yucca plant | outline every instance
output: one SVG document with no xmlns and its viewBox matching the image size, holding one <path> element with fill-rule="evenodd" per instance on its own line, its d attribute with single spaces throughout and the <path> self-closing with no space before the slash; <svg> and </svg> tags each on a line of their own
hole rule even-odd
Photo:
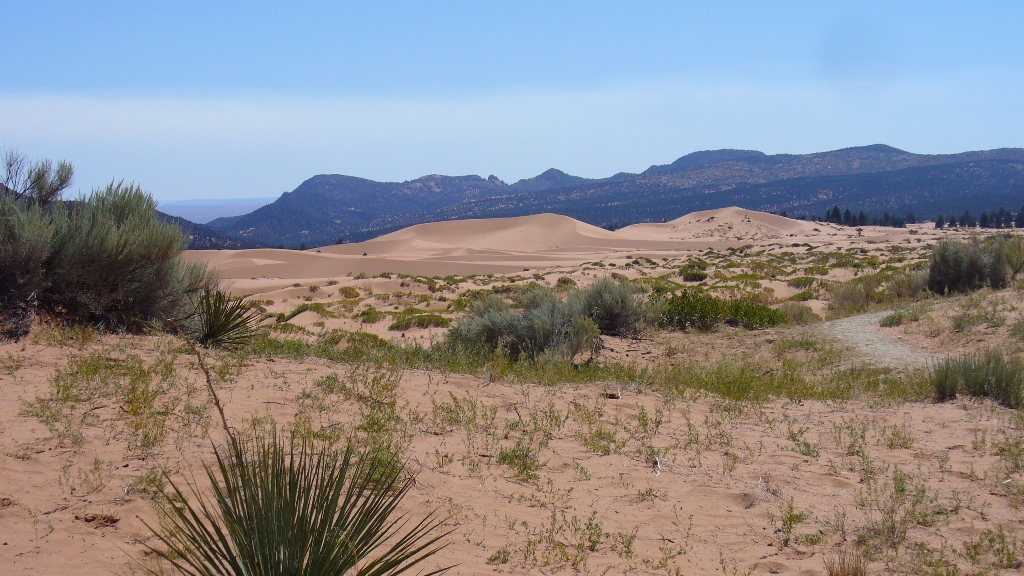
<svg viewBox="0 0 1024 576">
<path fill-rule="evenodd" d="M 231 297 L 219 290 L 208 290 L 199 295 L 196 312 L 198 324 L 195 335 L 196 342 L 204 347 L 232 348 L 247 342 L 251 337 L 259 316 L 259 312 L 242 299 Z"/>
<path fill-rule="evenodd" d="M 232 436 L 226 448 L 215 448 L 216 467 L 204 467 L 212 487 L 212 498 L 207 498 L 192 486 L 188 495 L 172 482 L 158 502 L 162 529 L 154 531 L 164 547 L 150 549 L 181 573 L 191 576 L 330 576 L 339 575 L 379 576 L 405 573 L 445 547 L 438 542 L 451 532 L 435 533 L 444 521 L 430 514 L 406 531 L 406 516 L 391 517 L 413 484 L 392 456 L 357 452 L 351 445 L 343 451 L 309 441 L 282 442 L 273 429 L 246 441 Z M 427 574 L 441 574 L 450 568 L 441 568 Z"/>
</svg>

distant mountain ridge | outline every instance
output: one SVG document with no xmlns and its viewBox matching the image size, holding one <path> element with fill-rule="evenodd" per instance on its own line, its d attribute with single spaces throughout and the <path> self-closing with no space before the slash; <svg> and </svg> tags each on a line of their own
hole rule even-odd
<svg viewBox="0 0 1024 576">
<path fill-rule="evenodd" d="M 508 184 L 496 177 L 431 175 L 400 183 L 380 182 L 344 175 L 317 175 L 271 203 L 245 215 L 213 220 L 207 225 L 225 236 L 257 246 L 311 247 L 343 241 L 360 241 L 415 224 L 455 219 L 515 216 L 551 212 L 566 215 L 599 226 L 622 226 L 634 223 L 671 219 L 692 211 L 735 205 L 752 210 L 820 214 L 835 204 L 871 214 L 915 212 L 920 218 L 1004 206 L 1014 210 L 1024 203 L 1024 149 L 1013 148 L 934 155 L 916 154 L 879 144 L 810 154 L 766 154 L 758 151 L 730 149 L 694 152 L 665 165 L 653 165 L 640 174 L 620 173 L 608 178 L 591 179 L 570 175 L 553 168 L 537 176 Z"/>
</svg>

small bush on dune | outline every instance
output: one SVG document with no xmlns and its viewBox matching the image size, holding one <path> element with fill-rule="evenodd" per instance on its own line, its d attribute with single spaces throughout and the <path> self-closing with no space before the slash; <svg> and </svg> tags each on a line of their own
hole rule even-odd
<svg viewBox="0 0 1024 576">
<path fill-rule="evenodd" d="M 928 282 L 929 274 L 927 270 L 916 269 L 912 270 L 907 270 L 894 274 L 887 284 L 888 291 L 895 297 L 902 300 L 916 299 L 928 290 Z"/>
<path fill-rule="evenodd" d="M 807 289 L 814 285 L 819 279 L 807 276 L 802 276 L 800 277 L 793 278 L 787 281 L 787 286 L 797 289 Z"/>
<path fill-rule="evenodd" d="M 445 327 L 450 324 L 450 320 L 439 314 L 431 313 L 426 314 L 405 315 L 398 318 L 388 327 L 388 330 L 395 331 L 402 331 L 414 328 L 421 328 L 423 329 L 435 327 Z"/>
<path fill-rule="evenodd" d="M 152 322 L 166 324 L 168 320 L 180 321 L 192 315 L 197 295 L 213 287 L 214 277 L 203 265 L 185 263 L 179 258 L 187 245 L 187 239 L 178 227 L 158 221 L 153 198 L 134 185 L 112 184 L 70 204 L 57 201 L 62 183 L 70 173 L 59 165 L 56 172 L 47 164 L 33 171 L 35 182 L 21 186 L 27 191 L 19 194 L 6 187 L 0 197 L 0 337 L 19 338 L 25 334 L 36 311 L 63 322 L 116 330 L 136 330 Z"/>
<path fill-rule="evenodd" d="M 708 277 L 708 273 L 703 269 L 694 268 L 689 266 L 687 266 L 680 269 L 680 277 L 686 282 L 700 282 L 706 280 Z"/>
<path fill-rule="evenodd" d="M 786 323 L 790 320 L 786 314 L 763 304 L 740 298 L 729 300 L 724 300 L 696 290 L 686 290 L 675 296 L 670 297 L 663 302 L 659 322 L 661 326 L 681 330 L 692 329 L 700 331 L 711 331 L 721 323 L 753 330 L 762 329 Z"/>
<path fill-rule="evenodd" d="M 820 322 L 821 318 L 807 305 L 796 302 L 785 302 L 779 305 L 778 311 L 787 317 L 789 323 L 801 325 Z"/>
<path fill-rule="evenodd" d="M 39 205 L 27 206 L 7 197 L 0 197 L 0 337 L 17 339 L 27 334 L 38 303 L 38 298 L 47 286 L 48 278 L 43 266 L 53 243 L 54 227 Z"/>
<path fill-rule="evenodd" d="M 65 214 L 63 210 L 55 211 L 56 230 L 53 249 L 44 265 L 51 279 L 39 301 L 42 309 L 70 320 L 113 329 L 136 329 L 146 322 L 186 317 L 192 313 L 194 296 L 211 287 L 214 279 L 203 265 L 184 263 L 179 257 L 187 246 L 187 239 L 178 227 L 157 220 L 154 200 L 136 186 L 119 184 L 110 185 L 79 202 Z"/>
<path fill-rule="evenodd" d="M 723 321 L 725 313 L 724 302 L 720 299 L 698 291 L 686 290 L 675 296 L 668 298 L 664 303 L 659 322 L 663 327 L 681 330 L 692 329 L 705 332 L 712 330 Z"/>
<path fill-rule="evenodd" d="M 560 299 L 551 288 L 537 287 L 519 296 L 520 308 L 512 308 L 508 303 L 493 295 L 483 296 L 470 303 L 468 315 L 458 320 L 449 332 L 445 342 L 457 348 L 490 353 L 502 349 L 515 359 L 535 357 L 546 352 L 569 360 L 587 349 L 595 349 L 600 343 L 600 330 L 596 322 L 584 314 L 570 297 L 570 301 Z"/>
<path fill-rule="evenodd" d="M 976 239 L 966 242 L 948 239 L 943 239 L 934 247 L 930 262 L 928 277 L 928 288 L 937 294 L 943 294 L 973 290 L 988 287 L 995 289 L 1003 288 L 1009 283 L 1010 271 L 1007 265 L 1008 245 L 997 240 L 993 240 L 983 243 Z"/>
<path fill-rule="evenodd" d="M 639 290 L 632 284 L 627 281 L 614 281 L 608 278 L 602 278 L 587 288 L 570 294 L 569 300 L 576 313 L 590 318 L 598 327 L 602 334 L 617 336 L 634 336 L 643 331 L 647 317 L 647 312 L 641 299 Z"/>
<path fill-rule="evenodd" d="M 879 302 L 884 296 L 879 289 L 879 283 L 876 276 L 866 276 L 849 281 L 833 283 L 828 288 L 829 297 L 828 304 L 828 312 L 835 317 L 842 317 L 866 312 L 871 304 Z"/>
<path fill-rule="evenodd" d="M 726 304 L 725 321 L 729 325 L 742 327 L 749 330 L 759 330 L 786 323 L 788 322 L 788 317 L 780 311 L 764 305 L 741 299 L 733 299 Z"/>
<path fill-rule="evenodd" d="M 1017 358 L 1004 358 L 1001 352 L 993 350 L 985 353 L 945 359 L 932 369 L 930 377 L 934 391 L 935 399 L 940 402 L 952 399 L 961 394 L 977 397 L 991 398 L 1003 405 L 1015 409 L 1024 406 L 1024 362 Z"/>
</svg>

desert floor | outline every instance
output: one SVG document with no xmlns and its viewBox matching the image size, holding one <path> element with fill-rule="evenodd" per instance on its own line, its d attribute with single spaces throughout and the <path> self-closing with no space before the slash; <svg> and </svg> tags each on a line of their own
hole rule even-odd
<svg viewBox="0 0 1024 576">
<path fill-rule="evenodd" d="M 723 327 L 711 333 L 653 331 L 637 339 L 605 337 L 600 353 L 577 373 L 490 365 L 470 371 L 420 369 L 375 361 L 335 361 L 320 354 L 210 353 L 208 359 L 231 424 L 241 430 L 268 426 L 338 438 L 364 433 L 383 405 L 387 424 L 374 437 L 401 449 L 416 483 L 402 504 L 413 519 L 433 511 L 445 519 L 449 544 L 430 562 L 433 567 L 457 564 L 450 574 L 826 574 L 826 563 L 847 550 L 869 559 L 871 574 L 1019 573 L 1024 553 L 1024 416 L 987 400 L 931 401 L 927 371 L 942 358 L 991 348 L 1018 355 L 1024 346 L 1024 290 L 1014 289 L 876 305 L 844 318 L 755 331 Z M 926 260 L 932 245 L 945 234 L 927 227 L 854 229 L 798 221 L 736 209 L 723 209 L 611 232 L 554 215 L 421 225 L 367 242 L 306 251 L 262 250 L 188 253 L 219 271 L 223 288 L 261 305 L 273 338 L 312 342 L 334 330 L 371 333 L 398 344 L 427 346 L 444 338 L 444 326 L 421 328 L 401 322 L 428 314 L 455 321 L 466 299 L 481 292 L 506 293 L 531 282 L 581 286 L 615 273 L 646 287 L 700 285 L 724 296 L 746 294 L 774 304 L 796 299 L 821 316 L 829 315 L 829 284 Z M 39 324 L 25 341 L 0 345 L 0 543 L 0 574 L 132 574 L 157 566 L 146 551 L 158 522 L 152 499 L 166 471 L 177 485 L 207 486 L 202 468 L 220 439 L 196 360 L 179 341 L 167 335 L 111 335 Z M 709 276 L 697 282 L 683 281 L 680 270 L 700 260 Z M 879 326 L 897 307 L 909 318 L 898 327 Z M 502 459 L 521 445 L 531 458 Z M 733 392 L 715 393 L 723 381 Z"/>
</svg>

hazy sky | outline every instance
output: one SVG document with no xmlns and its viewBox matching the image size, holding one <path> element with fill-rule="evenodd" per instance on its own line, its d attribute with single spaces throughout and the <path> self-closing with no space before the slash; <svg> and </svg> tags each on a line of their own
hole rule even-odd
<svg viewBox="0 0 1024 576">
<path fill-rule="evenodd" d="M 77 168 L 76 188 L 84 192 L 115 179 L 135 180 L 160 200 L 276 196 L 318 173 L 339 173 L 397 182 L 433 173 L 496 175 L 510 183 L 554 166 L 576 175 L 599 177 L 622 171 L 637 172 L 697 150 L 727 148 L 803 153 L 881 142 L 922 154 L 1024 145 L 1024 2 L 649 2 L 543 1 L 254 3 L 212 2 L 60 2 L 4 0 L 0 71 L 0 148 L 14 148 L 34 158 L 70 159 Z"/>
</svg>

